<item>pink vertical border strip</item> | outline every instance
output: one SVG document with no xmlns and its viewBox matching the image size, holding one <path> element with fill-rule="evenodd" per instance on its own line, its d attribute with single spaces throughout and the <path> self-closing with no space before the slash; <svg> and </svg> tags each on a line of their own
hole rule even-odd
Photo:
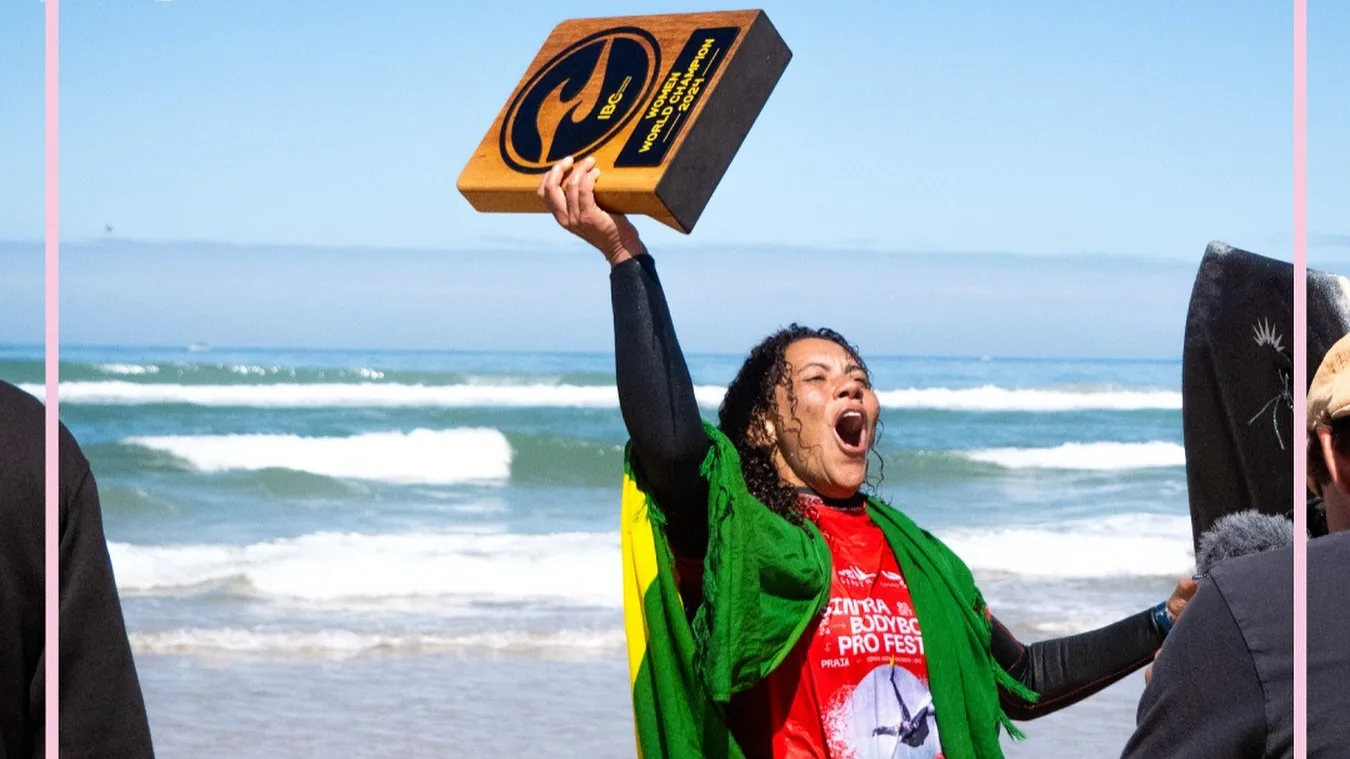
<svg viewBox="0 0 1350 759">
<path fill-rule="evenodd" d="M 45 0 L 45 430 L 45 580 L 44 584 L 45 618 L 45 739 L 46 755 L 54 759 L 59 753 L 59 470 L 59 204 L 58 139 L 59 47 L 58 20 L 59 0 Z"/>
<path fill-rule="evenodd" d="M 1306 256 L 1307 250 L 1306 185 L 1307 151 L 1307 0 L 1294 0 L 1293 91 L 1293 226 L 1295 365 L 1294 419 L 1301 425 L 1306 416 L 1307 352 L 1306 328 L 1307 324 Z M 1294 510 L 1295 518 L 1293 620 L 1294 706 L 1294 757 L 1307 757 L 1307 566 L 1306 461 L 1306 450 L 1295 447 L 1304 454 L 1294 456 Z"/>
</svg>

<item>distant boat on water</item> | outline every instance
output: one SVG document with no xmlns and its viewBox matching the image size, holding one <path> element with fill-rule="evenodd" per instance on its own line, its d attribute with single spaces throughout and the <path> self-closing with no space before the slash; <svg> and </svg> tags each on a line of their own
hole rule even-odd
<svg viewBox="0 0 1350 759">
<path fill-rule="evenodd" d="M 211 346 L 209 344 L 202 342 L 194 342 L 187 347 L 189 352 L 206 352 L 211 350 Z"/>
</svg>

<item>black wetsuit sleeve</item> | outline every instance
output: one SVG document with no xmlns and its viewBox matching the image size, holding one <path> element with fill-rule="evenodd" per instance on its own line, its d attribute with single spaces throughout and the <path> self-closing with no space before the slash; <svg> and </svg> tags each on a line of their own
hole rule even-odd
<svg viewBox="0 0 1350 759">
<path fill-rule="evenodd" d="M 1107 687 L 1147 664 L 1162 644 L 1163 635 L 1154 621 L 1152 611 L 1145 611 L 1102 628 L 1071 636 L 1041 641 L 1027 645 L 1020 642 L 995 618 L 993 627 L 992 652 L 997 662 L 1016 679 L 1040 695 L 1039 700 L 1033 704 L 1001 689 L 1000 696 L 1004 711 L 1014 720 L 1032 720 L 1071 705 Z"/>
<path fill-rule="evenodd" d="M 675 333 L 653 258 L 641 254 L 612 268 L 610 277 L 615 339 L 616 379 L 621 412 L 630 437 L 635 473 L 665 513 L 667 534 L 675 550 L 688 557 L 701 558 L 707 549 L 707 483 L 699 472 L 710 444 L 703 427 L 691 377 Z"/>
<path fill-rule="evenodd" d="M 1212 582 L 1204 582 L 1189 603 L 1185 614 L 1179 619 L 1153 669 L 1153 673 L 1138 706 L 1136 730 L 1124 748 L 1122 759 L 1165 757 L 1176 759 L 1220 759 L 1267 756 L 1266 697 L 1249 647 L 1220 589 Z"/>
<path fill-rule="evenodd" d="M 61 511 L 59 537 L 60 757 L 82 759 L 113 756 L 128 759 L 149 759 L 153 755 L 147 715 L 120 604 L 104 533 L 96 483 L 85 459 L 68 432 L 62 428 Z M 39 684 L 33 695 L 41 697 L 46 688 Z"/>
</svg>

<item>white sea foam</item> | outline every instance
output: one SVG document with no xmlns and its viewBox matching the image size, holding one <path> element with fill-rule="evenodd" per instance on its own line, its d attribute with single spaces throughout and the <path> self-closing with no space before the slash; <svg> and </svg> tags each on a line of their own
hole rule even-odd
<svg viewBox="0 0 1350 759">
<path fill-rule="evenodd" d="M 975 461 L 994 464 L 1009 469 L 1045 469 L 1111 471 L 1152 468 L 1185 467 L 1185 448 L 1178 444 L 1161 440 L 1142 443 L 1099 442 L 1087 443 L 1069 443 L 1049 448 L 999 448 L 961 452 L 962 456 Z"/>
<path fill-rule="evenodd" d="M 331 477 L 404 483 L 447 484 L 506 480 L 510 475 L 512 450 L 505 436 L 495 429 L 463 428 L 444 430 L 417 429 L 410 432 L 366 433 L 348 437 L 309 437 L 266 434 L 130 437 L 122 442 L 172 454 L 202 472 L 279 468 L 307 472 Z"/>
<path fill-rule="evenodd" d="M 1057 412 L 1095 410 L 1129 411 L 1144 410 L 1179 410 L 1181 406 L 1181 392 L 1165 390 L 1104 390 L 1082 391 L 1039 389 L 1011 389 L 992 386 L 974 388 L 955 389 L 945 388 L 917 388 L 878 391 L 878 396 L 882 406 L 896 408 L 998 412 Z"/>
<path fill-rule="evenodd" d="M 1189 517 L 1140 514 L 1130 514 L 1051 525 L 1012 526 L 992 529 L 959 528 L 937 533 L 975 572 L 997 572 L 1026 576 L 1056 578 L 1093 578 L 1135 576 L 1156 577 L 1180 577 L 1193 571 L 1194 559 Z"/>
<path fill-rule="evenodd" d="M 236 364 L 228 367 L 229 372 L 247 377 L 286 377 L 295 378 L 297 374 L 297 368 L 275 365 L 267 366 L 248 364 Z"/>
<path fill-rule="evenodd" d="M 258 385 L 183 385 L 108 381 L 104 382 L 70 382 L 61 384 L 60 395 L 62 403 L 118 405 L 156 404 L 181 404 L 222 407 L 273 407 L 296 408 L 360 407 L 563 407 L 617 408 L 617 393 L 613 386 L 539 385 L 414 385 L 395 383 L 293 383 Z M 40 384 L 23 387 L 36 396 L 44 392 Z"/>
<path fill-rule="evenodd" d="M 160 371 L 160 367 L 153 365 L 145 365 L 121 363 L 110 363 L 106 364 L 100 364 L 95 367 L 97 370 L 106 374 L 130 376 L 156 374 Z"/>
<path fill-rule="evenodd" d="M 370 601 L 425 599 L 429 612 L 439 603 L 508 602 L 540 601 L 570 606 L 619 607 L 622 591 L 617 533 L 572 533 L 537 535 L 502 533 L 427 533 L 383 534 L 319 533 L 246 545 L 150 546 L 111 542 L 110 549 L 119 588 L 123 593 L 192 594 L 213 586 L 242 587 L 245 593 L 282 602 L 325 603 L 348 601 L 367 608 Z"/>
<path fill-rule="evenodd" d="M 250 655 L 293 655 L 341 658 L 365 654 L 415 654 L 446 652 L 504 653 L 544 656 L 592 656 L 609 655 L 624 649 L 623 629 L 506 630 L 466 633 L 437 632 L 415 633 L 369 633 L 338 629 L 314 631 L 284 631 L 231 628 L 179 628 L 171 630 L 132 633 L 129 637 L 135 653 L 164 654 Z"/>
<path fill-rule="evenodd" d="M 564 533 L 531 535 L 511 533 L 436 534 L 380 534 L 318 533 L 246 545 L 155 546 L 111 542 L 110 550 L 120 591 L 127 595 L 192 595 L 217 587 L 276 603 L 367 611 L 385 604 L 402 611 L 457 612 L 468 607 L 505 604 L 619 608 L 622 596 L 618 533 Z M 1168 577 L 1186 575 L 1193 567 L 1189 521 L 1186 517 L 1136 514 L 1060 524 L 938 530 L 938 534 L 977 574 L 992 572 L 1039 578 Z"/>
<path fill-rule="evenodd" d="M 245 407 L 554 407 L 615 408 L 619 400 L 614 386 L 550 384 L 534 381 L 530 384 L 496 382 L 441 385 L 366 382 L 358 383 L 286 383 L 255 385 L 190 385 L 123 381 L 67 382 L 59 386 L 62 403 L 103 405 L 172 404 Z M 1163 390 L 1112 390 L 1090 391 L 1036 389 L 1010 389 L 988 386 L 963 389 L 940 388 L 884 390 L 877 392 L 881 404 L 886 408 L 994 412 L 1030 412 L 1180 410 L 1181 393 Z M 725 393 L 725 387 L 706 385 L 695 387 L 695 397 L 706 408 L 717 407 Z M 272 373 L 265 367 L 233 367 L 237 372 L 256 375 Z M 45 392 L 41 385 L 24 385 L 25 390 L 39 396 Z"/>
</svg>

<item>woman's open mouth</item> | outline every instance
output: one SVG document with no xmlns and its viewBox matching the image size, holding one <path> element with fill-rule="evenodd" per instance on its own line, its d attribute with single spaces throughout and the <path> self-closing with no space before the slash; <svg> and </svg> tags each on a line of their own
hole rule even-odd
<svg viewBox="0 0 1350 759">
<path fill-rule="evenodd" d="M 846 410 L 838 418 L 834 426 L 835 433 L 844 452 L 850 456 L 865 456 L 867 451 L 867 440 L 866 419 L 861 411 L 853 410 Z"/>
</svg>

